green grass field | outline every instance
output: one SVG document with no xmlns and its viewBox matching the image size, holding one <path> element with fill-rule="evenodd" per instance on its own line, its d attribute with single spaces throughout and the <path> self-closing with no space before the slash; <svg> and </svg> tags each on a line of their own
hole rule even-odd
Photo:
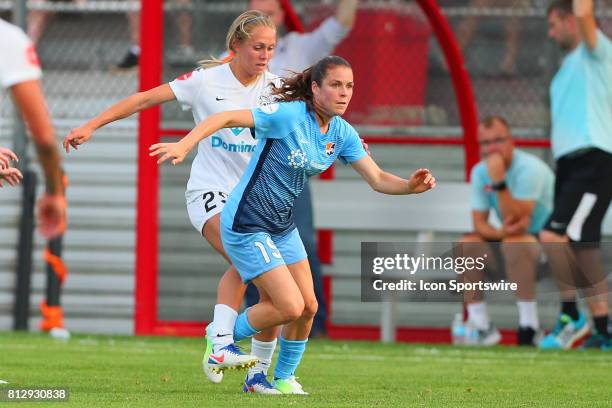
<svg viewBox="0 0 612 408">
<path fill-rule="evenodd" d="M 11 383 L 0 387 L 67 387 L 70 392 L 70 402 L 24 404 L 18 406 L 132 406 L 223 407 L 234 408 L 243 406 L 282 407 L 407 407 L 411 406 L 556 407 L 612 407 L 612 353 L 574 351 L 566 352 L 540 352 L 509 347 L 474 349 L 419 345 L 382 345 L 377 343 L 314 341 L 310 342 L 298 374 L 300 381 L 311 395 L 306 397 L 246 395 L 241 392 L 242 373 L 229 372 L 220 386 L 208 382 L 199 368 L 203 347 L 200 339 L 85 336 L 75 336 L 68 342 L 59 342 L 40 334 L 0 333 L 0 378 Z"/>
</svg>

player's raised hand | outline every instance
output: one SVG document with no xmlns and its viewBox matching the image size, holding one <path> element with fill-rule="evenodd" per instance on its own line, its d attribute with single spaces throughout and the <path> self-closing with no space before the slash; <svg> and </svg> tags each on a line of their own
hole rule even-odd
<svg viewBox="0 0 612 408">
<path fill-rule="evenodd" d="M 160 143 L 149 146 L 149 156 L 160 156 L 157 161 L 157 164 L 161 164 L 167 160 L 172 159 L 172 164 L 174 165 L 179 164 L 183 161 L 190 150 L 184 146 L 181 142 L 174 143 Z"/>
<path fill-rule="evenodd" d="M 71 145 L 76 151 L 78 148 L 78 146 L 88 141 L 92 137 L 94 130 L 88 127 L 83 126 L 78 128 L 72 129 L 68 135 L 64 138 L 63 142 L 63 146 L 67 153 L 69 153 Z"/>
<path fill-rule="evenodd" d="M 428 169 L 421 168 L 417 170 L 410 176 L 409 180 L 410 194 L 416 194 L 425 192 L 436 187 L 436 178 L 432 175 Z"/>
<path fill-rule="evenodd" d="M 0 147 L 0 169 L 8 169 L 10 166 L 10 161 L 13 161 L 17 162 L 18 158 L 16 154 L 8 148 Z"/>
<path fill-rule="evenodd" d="M 7 182 L 9 185 L 14 186 L 20 183 L 20 182 L 23 177 L 21 172 L 17 169 L 12 167 L 7 167 L 9 168 L 4 168 L 0 169 L 0 188 L 3 187 L 3 180 Z"/>
</svg>

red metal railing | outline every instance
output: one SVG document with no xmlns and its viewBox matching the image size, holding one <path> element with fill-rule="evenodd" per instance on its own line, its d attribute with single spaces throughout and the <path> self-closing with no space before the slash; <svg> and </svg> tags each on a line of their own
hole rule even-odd
<svg viewBox="0 0 612 408">
<path fill-rule="evenodd" d="M 157 323 L 158 234 L 158 210 L 159 170 L 155 160 L 149 157 L 148 146 L 158 141 L 160 126 L 160 108 L 156 107 L 139 113 L 138 151 L 136 243 L 135 297 L 134 325 L 136 334 L 151 334 Z M 146 90 L 160 85 L 162 76 L 163 18 L 163 0 L 142 0 L 141 25 L 142 52 L 140 58 L 140 90 Z"/>
</svg>

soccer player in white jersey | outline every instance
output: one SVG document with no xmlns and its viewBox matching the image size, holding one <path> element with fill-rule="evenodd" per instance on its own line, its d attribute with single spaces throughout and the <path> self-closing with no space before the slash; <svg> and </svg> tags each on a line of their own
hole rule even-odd
<svg viewBox="0 0 612 408">
<path fill-rule="evenodd" d="M 241 126 L 255 129 L 255 137 L 262 140 L 239 183 L 230 195 L 221 216 L 221 234 L 224 247 L 244 282 L 253 282 L 260 290 L 260 302 L 239 315 L 234 326 L 234 337 L 236 341 L 277 325 L 284 325 L 280 341 L 280 349 L 274 375 L 274 387 L 284 394 L 307 394 L 296 380 L 295 373 L 303 355 L 317 305 L 308 260 L 298 232 L 293 221 L 292 209 L 295 198 L 299 195 L 309 177 L 322 173 L 339 158 L 352 165 L 375 191 L 393 195 L 422 193 L 436 186 L 436 181 L 427 169 L 419 169 L 407 180 L 381 170 L 365 151 L 357 133 L 348 123 L 339 117 L 347 108 L 353 92 L 353 74 L 349 63 L 340 57 L 330 55 L 302 73 L 284 81 L 282 86 L 275 89 L 274 94 L 280 102 L 250 110 L 227 111 L 210 116 L 177 143 L 158 143 L 150 147 L 150 156 L 159 156 L 158 164 L 171 159 L 174 165 L 182 162 L 191 149 L 220 129 Z"/>
<path fill-rule="evenodd" d="M 235 19 L 229 29 L 226 43 L 230 56 L 224 61 L 205 61 L 202 68 L 186 74 L 167 84 L 127 97 L 79 128 L 73 129 L 63 142 L 66 151 L 88 141 L 95 130 L 107 124 L 153 106 L 176 99 L 186 108 L 192 109 L 195 121 L 199 122 L 212 114 L 230 109 L 242 109 L 269 103 L 270 83 L 278 78 L 267 71 L 268 63 L 274 52 L 276 41 L 275 26 L 267 15 L 256 11 L 247 11 Z M 192 165 L 190 178 L 187 185 L 186 198 L 188 213 L 193 226 L 222 255 L 229 260 L 223 249 L 220 237 L 220 213 L 230 192 L 240 178 L 255 148 L 256 143 L 247 127 L 236 127 L 222 130 L 200 144 Z M 207 347 L 203 363 L 203 369 L 210 380 L 218 384 L 222 380 L 224 368 L 235 365 L 252 365 L 257 360 L 271 359 L 271 354 L 250 356 L 244 355 L 235 347 L 232 335 L 235 320 L 242 301 L 245 288 L 235 268 L 231 265 L 220 280 L 213 321 L 207 328 Z M 261 383 L 255 389 L 260 392 L 275 392 L 263 375 L 257 378 Z M 261 333 L 269 338 L 275 338 L 275 330 L 271 334 Z"/>
<path fill-rule="evenodd" d="M 54 130 L 48 113 L 40 79 L 42 75 L 36 51 L 31 41 L 20 28 L 0 19 L 0 85 L 9 91 L 18 110 L 21 114 L 29 130 L 37 151 L 39 159 L 45 178 L 45 192 L 39 200 L 37 206 L 38 228 L 41 234 L 48 239 L 58 236 L 65 230 L 66 222 L 66 205 L 63 189 L 60 153 L 55 139 Z M 2 170 L 0 165 L 0 173 L 8 171 L 10 175 L 9 183 L 17 181 L 20 175 L 16 169 Z"/>
</svg>

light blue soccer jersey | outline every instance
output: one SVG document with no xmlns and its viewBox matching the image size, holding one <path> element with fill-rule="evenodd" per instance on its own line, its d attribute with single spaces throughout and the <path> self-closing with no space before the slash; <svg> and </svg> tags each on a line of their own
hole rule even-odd
<svg viewBox="0 0 612 408">
<path fill-rule="evenodd" d="M 598 29 L 596 49 L 590 51 L 584 42 L 566 56 L 550 87 L 552 132 L 552 148 L 555 159 L 584 148 L 596 147 L 608 152 L 612 153 L 612 42 Z"/>
<path fill-rule="evenodd" d="M 541 160 L 535 156 L 517 149 L 514 150 L 511 166 L 507 171 L 505 180 L 512 197 L 519 200 L 534 200 L 535 204 L 528 229 L 530 233 L 537 234 L 546 223 L 552 211 L 554 190 L 554 176 L 550 168 Z M 491 189 L 492 181 L 488 173 L 484 159 L 474 167 L 471 175 L 472 193 L 471 206 L 474 211 L 486 211 L 493 208 L 500 220 L 503 220 L 499 206 L 496 192 Z"/>
<path fill-rule="evenodd" d="M 319 174 L 328 169 L 339 157 L 346 163 L 351 163 L 363 158 L 366 154 L 358 135 L 352 126 L 340 117 L 333 117 L 326 134 L 321 134 L 319 126 L 313 113 L 308 111 L 305 102 L 296 101 L 272 104 L 252 110 L 255 124 L 255 137 L 262 140 L 258 145 L 248 166 L 240 181 L 230 195 L 222 214 L 222 223 L 237 232 L 250 233 L 263 231 L 273 234 L 283 234 L 295 228 L 292 215 L 293 202 L 303 189 L 308 177 Z"/>
</svg>

